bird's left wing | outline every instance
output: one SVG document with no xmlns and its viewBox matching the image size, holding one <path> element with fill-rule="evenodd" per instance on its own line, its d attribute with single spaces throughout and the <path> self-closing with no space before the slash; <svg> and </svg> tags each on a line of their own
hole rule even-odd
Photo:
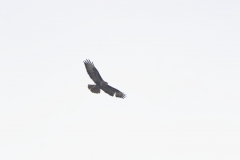
<svg viewBox="0 0 240 160">
<path fill-rule="evenodd" d="M 126 98 L 126 95 L 122 92 L 108 85 L 107 86 L 102 88 L 103 91 L 111 96 L 113 96 L 115 94 L 116 97 L 123 98 L 123 99 Z"/>
</svg>

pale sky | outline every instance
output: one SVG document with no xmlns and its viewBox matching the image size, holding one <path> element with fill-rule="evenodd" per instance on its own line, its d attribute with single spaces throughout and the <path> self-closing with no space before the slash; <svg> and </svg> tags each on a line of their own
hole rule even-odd
<svg viewBox="0 0 240 160">
<path fill-rule="evenodd" d="M 0 0 L 0 7 L 0 160 L 7 160 L 148 160 L 240 160 L 240 154 L 240 15 L 240 1 L 234 0 L 217 1 L 209 0 L 166 0 L 160 1 L 114 0 L 70 0 L 66 1 L 48 0 Z M 127 99 L 112 97 L 103 92 L 99 94 L 92 94 L 86 86 L 93 83 L 87 73 L 83 63 L 86 58 L 94 62 L 103 79 L 112 86 L 127 94 Z"/>
</svg>

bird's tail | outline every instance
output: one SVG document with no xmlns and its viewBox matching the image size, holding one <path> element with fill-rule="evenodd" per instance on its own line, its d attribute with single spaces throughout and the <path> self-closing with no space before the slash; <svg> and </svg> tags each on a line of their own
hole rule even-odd
<svg viewBox="0 0 240 160">
<path fill-rule="evenodd" d="M 96 85 L 90 85 L 89 83 L 88 88 L 92 93 L 98 93 L 96 94 L 100 93 L 100 88 Z"/>
</svg>

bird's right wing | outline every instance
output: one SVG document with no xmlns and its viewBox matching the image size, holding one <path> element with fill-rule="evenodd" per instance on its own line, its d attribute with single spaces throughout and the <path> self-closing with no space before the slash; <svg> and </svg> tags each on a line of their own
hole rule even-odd
<svg viewBox="0 0 240 160">
<path fill-rule="evenodd" d="M 97 69 L 95 67 L 93 63 L 92 61 L 91 63 L 91 61 L 87 59 L 87 60 L 84 61 L 84 62 L 87 72 L 92 80 L 97 84 L 101 84 L 99 83 L 103 81 L 103 80 Z"/>
</svg>

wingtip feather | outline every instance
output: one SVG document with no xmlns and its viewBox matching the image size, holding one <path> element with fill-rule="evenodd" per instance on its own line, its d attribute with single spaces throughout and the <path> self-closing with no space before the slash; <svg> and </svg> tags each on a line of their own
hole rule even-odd
<svg viewBox="0 0 240 160">
<path fill-rule="evenodd" d="M 94 66 L 93 62 L 92 62 L 88 59 L 87 59 L 83 61 L 85 65 L 86 64 L 90 64 Z"/>
</svg>

